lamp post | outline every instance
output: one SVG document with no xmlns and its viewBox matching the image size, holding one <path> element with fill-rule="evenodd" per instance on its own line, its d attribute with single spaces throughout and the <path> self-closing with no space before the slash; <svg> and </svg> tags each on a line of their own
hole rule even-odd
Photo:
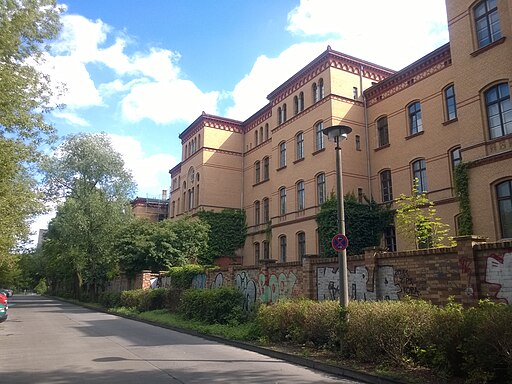
<svg viewBox="0 0 512 384">
<path fill-rule="evenodd" d="M 348 135 L 352 130 L 352 128 L 342 125 L 336 125 L 322 129 L 323 134 L 327 136 L 330 141 L 334 141 L 336 145 L 335 149 L 336 153 L 336 182 L 337 186 L 336 190 L 337 194 L 337 215 L 338 233 L 345 236 L 344 193 L 343 192 L 341 150 L 341 141 L 346 140 Z M 348 287 L 347 260 L 346 249 L 342 249 L 339 253 L 338 260 L 339 281 L 340 301 L 340 306 L 345 309 L 348 305 Z"/>
</svg>

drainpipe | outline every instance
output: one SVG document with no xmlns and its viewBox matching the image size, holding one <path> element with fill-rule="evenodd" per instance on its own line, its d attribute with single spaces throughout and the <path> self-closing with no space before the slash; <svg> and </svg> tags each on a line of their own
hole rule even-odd
<svg viewBox="0 0 512 384">
<path fill-rule="evenodd" d="M 364 94 L 363 83 L 363 78 L 364 68 L 362 65 L 360 68 L 360 83 L 361 95 L 363 100 L 364 118 L 365 133 L 366 149 L 367 171 L 368 175 L 368 189 L 370 200 L 373 199 L 371 184 L 371 166 L 370 159 L 369 136 L 368 116 L 367 105 L 367 100 Z"/>
</svg>

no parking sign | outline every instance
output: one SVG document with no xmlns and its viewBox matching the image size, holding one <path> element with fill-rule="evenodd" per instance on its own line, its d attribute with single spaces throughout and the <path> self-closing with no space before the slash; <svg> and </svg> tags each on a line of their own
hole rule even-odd
<svg viewBox="0 0 512 384">
<path fill-rule="evenodd" d="M 348 247 L 348 238 L 344 235 L 340 233 L 338 233 L 333 237 L 331 242 L 332 246 L 332 247 L 335 251 L 340 252 L 344 250 Z"/>
</svg>

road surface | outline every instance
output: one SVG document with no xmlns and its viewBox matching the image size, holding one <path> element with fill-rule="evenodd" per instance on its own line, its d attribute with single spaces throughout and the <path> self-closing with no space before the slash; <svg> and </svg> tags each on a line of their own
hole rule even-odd
<svg viewBox="0 0 512 384">
<path fill-rule="evenodd" d="M 358 382 L 332 376 L 288 363 L 278 359 L 159 327 L 87 309 L 71 304 L 34 295 L 14 295 L 10 301 L 8 321 L 0 324 L 0 383 L 21 384 L 58 383 L 158 384 L 191 383 L 333 383 L 350 384 Z"/>
</svg>

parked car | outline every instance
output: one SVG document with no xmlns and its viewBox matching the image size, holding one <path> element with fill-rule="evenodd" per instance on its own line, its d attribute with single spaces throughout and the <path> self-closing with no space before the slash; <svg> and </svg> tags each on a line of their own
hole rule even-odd
<svg viewBox="0 0 512 384">
<path fill-rule="evenodd" d="M 8 302 L 7 295 L 4 291 L 0 291 L 0 322 L 2 322 L 6 320 L 8 315 L 7 312 L 8 306 Z"/>
<path fill-rule="evenodd" d="M 4 294 L 8 297 L 11 297 L 13 294 L 13 290 L 5 288 L 0 288 L 0 292 L 6 293 Z"/>
</svg>

